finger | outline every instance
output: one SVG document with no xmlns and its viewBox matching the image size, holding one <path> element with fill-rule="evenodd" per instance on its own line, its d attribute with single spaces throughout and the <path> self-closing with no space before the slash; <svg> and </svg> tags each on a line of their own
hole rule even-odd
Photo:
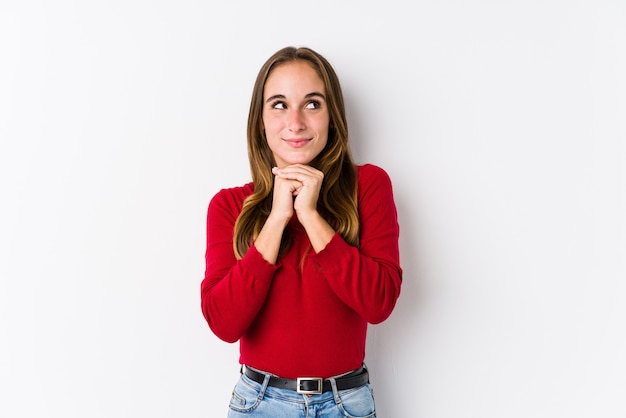
<svg viewBox="0 0 626 418">
<path fill-rule="evenodd" d="M 302 165 L 292 165 L 281 169 L 275 168 L 272 171 L 275 176 L 285 179 L 296 180 L 301 182 L 318 181 L 323 181 L 323 173 L 320 171 L 308 166 Z"/>
<path fill-rule="evenodd" d="M 279 168 L 275 167 L 272 172 L 284 174 L 291 173 L 299 173 L 315 175 L 321 175 L 322 173 L 321 171 L 314 168 L 310 166 L 302 164 L 295 164 Z"/>
</svg>

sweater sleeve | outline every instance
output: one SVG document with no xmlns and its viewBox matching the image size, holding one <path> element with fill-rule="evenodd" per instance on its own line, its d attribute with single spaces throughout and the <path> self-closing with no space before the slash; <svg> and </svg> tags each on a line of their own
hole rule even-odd
<svg viewBox="0 0 626 418">
<path fill-rule="evenodd" d="M 268 263 L 252 245 L 243 258 L 237 261 L 233 249 L 233 237 L 234 225 L 240 209 L 243 198 L 237 199 L 231 189 L 221 191 L 212 199 L 208 209 L 207 220 L 207 240 L 205 277 L 201 285 L 201 305 L 204 316 L 215 335 L 227 342 L 235 342 L 244 334 L 257 315 L 267 296 L 274 274 L 279 267 Z"/>
<path fill-rule="evenodd" d="M 402 272 L 399 259 L 399 229 L 391 182 L 386 172 L 380 168 L 372 165 L 367 165 L 360 168 L 359 177 L 359 194 L 360 242 L 358 248 L 350 245 L 337 233 L 323 250 L 313 256 L 313 260 L 337 296 L 368 322 L 375 324 L 383 321 L 389 317 L 399 297 L 402 279 Z"/>
</svg>

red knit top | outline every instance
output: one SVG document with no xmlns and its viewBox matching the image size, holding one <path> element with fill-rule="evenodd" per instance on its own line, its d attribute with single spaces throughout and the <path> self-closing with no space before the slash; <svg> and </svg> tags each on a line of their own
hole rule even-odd
<svg viewBox="0 0 626 418">
<path fill-rule="evenodd" d="M 391 182 L 386 172 L 377 166 L 369 165 L 358 166 L 358 209 L 360 220 L 360 242 L 358 248 L 349 244 L 337 233 L 322 251 L 314 253 L 305 231 L 294 215 L 288 226 L 293 232 L 293 245 L 274 265 L 267 263 L 252 244 L 243 258 L 237 261 L 233 251 L 233 229 L 244 199 L 253 192 L 253 184 L 218 191 L 209 204 L 207 222 L 206 272 L 201 287 L 201 305 L 203 313 L 212 331 L 221 339 L 228 342 L 240 341 L 240 363 L 287 378 L 334 376 L 360 367 L 364 359 L 367 323 L 379 323 L 390 316 L 400 292 L 402 277 L 398 247 L 399 229 Z"/>
</svg>

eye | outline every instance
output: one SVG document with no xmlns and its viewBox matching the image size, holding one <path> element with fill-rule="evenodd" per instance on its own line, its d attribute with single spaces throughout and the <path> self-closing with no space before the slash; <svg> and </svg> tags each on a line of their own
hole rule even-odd
<svg viewBox="0 0 626 418">
<path fill-rule="evenodd" d="M 286 105 L 284 102 L 280 101 L 276 101 L 271 104 L 271 108 L 275 109 L 282 110 L 286 109 Z"/>
<path fill-rule="evenodd" d="M 307 109 L 318 109 L 321 107 L 321 103 L 318 101 L 315 100 L 308 102 L 305 107 Z"/>
</svg>

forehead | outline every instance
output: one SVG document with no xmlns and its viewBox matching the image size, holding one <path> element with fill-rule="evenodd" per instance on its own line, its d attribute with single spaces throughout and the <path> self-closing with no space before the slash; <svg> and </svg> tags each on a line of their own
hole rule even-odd
<svg viewBox="0 0 626 418">
<path fill-rule="evenodd" d="M 308 61 L 302 60 L 284 62 L 271 70 L 267 78 L 264 88 L 264 92 L 279 93 L 285 93 L 290 91 L 294 93 L 303 90 L 308 90 L 312 89 L 321 93 L 325 90 L 323 81 L 314 68 Z M 305 93 L 309 94 L 312 90 Z"/>
</svg>

